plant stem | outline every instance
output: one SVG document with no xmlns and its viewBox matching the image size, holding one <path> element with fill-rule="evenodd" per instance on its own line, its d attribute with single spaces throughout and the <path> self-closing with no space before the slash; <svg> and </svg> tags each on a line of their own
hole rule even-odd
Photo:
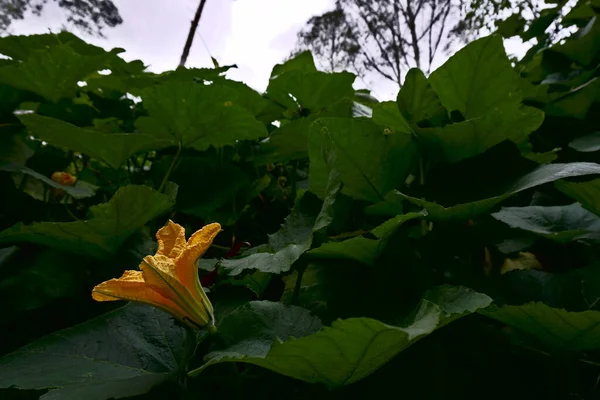
<svg viewBox="0 0 600 400">
<path fill-rule="evenodd" d="M 298 299 L 300 294 L 301 286 L 303 275 L 307 267 L 307 263 L 305 262 L 301 262 L 301 263 L 297 269 L 298 276 L 297 277 L 290 304 L 293 305 L 297 304 Z"/>
<path fill-rule="evenodd" d="M 425 182 L 424 161 L 422 156 L 421 155 L 419 162 L 419 182 L 421 186 L 424 186 Z M 426 220 L 422 218 L 421 223 L 421 232 L 422 236 L 426 235 L 428 231 L 428 224 Z"/>
<path fill-rule="evenodd" d="M 182 146 L 181 142 L 179 142 L 178 149 L 160 185 L 158 189 L 159 193 L 163 191 L 170 176 L 180 156 L 182 150 Z"/>
</svg>

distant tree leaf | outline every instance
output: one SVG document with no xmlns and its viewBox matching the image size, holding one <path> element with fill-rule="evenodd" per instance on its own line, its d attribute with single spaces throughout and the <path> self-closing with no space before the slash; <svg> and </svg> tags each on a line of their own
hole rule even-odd
<svg viewBox="0 0 600 400">
<path fill-rule="evenodd" d="M 15 387 L 21 389 L 50 389 L 49 393 L 43 396 L 44 399 L 72 399 L 91 398 L 100 400 L 125 397 L 146 393 L 151 387 L 171 378 L 183 368 L 185 353 L 185 330 L 176 325 L 172 317 L 160 310 L 146 305 L 130 304 L 84 323 L 44 337 L 0 359 L 0 388 Z"/>
<path fill-rule="evenodd" d="M 275 314 L 266 324 L 249 313 L 248 322 L 261 321 L 259 330 L 241 329 L 236 325 L 232 334 L 235 340 L 226 348 L 209 353 L 205 358 L 206 364 L 190 374 L 195 375 L 211 365 L 223 362 L 242 362 L 254 364 L 291 377 L 312 383 L 323 383 L 330 387 L 337 387 L 350 384 L 365 378 L 415 342 L 450 322 L 487 306 L 491 303 L 491 299 L 487 296 L 462 287 L 441 287 L 427 294 L 418 308 L 413 322 L 405 327 L 395 327 L 370 318 L 354 318 L 335 321 L 331 327 L 326 327 L 315 333 L 310 331 L 318 328 L 315 323 L 308 323 L 308 316 L 300 317 L 295 315 L 298 311 L 291 309 L 284 314 Z M 300 320 L 294 324 L 299 328 L 306 327 L 301 332 L 293 334 L 286 327 L 290 319 Z M 221 325 L 221 330 L 228 332 L 225 328 L 226 320 Z M 249 335 L 247 340 L 244 334 Z"/>
<path fill-rule="evenodd" d="M 135 154 L 155 150 L 174 145 L 173 141 L 166 138 L 158 138 L 148 135 L 136 133 L 123 133 L 105 134 L 92 130 L 81 128 L 58 119 L 32 114 L 18 116 L 20 120 L 28 129 L 31 134 L 56 146 L 65 147 L 73 151 L 81 152 L 104 162 L 115 169 L 120 167 L 127 159 Z"/>
<path fill-rule="evenodd" d="M 29 225 L 19 223 L 5 230 L 0 233 L 0 243 L 21 242 L 38 243 L 69 252 L 93 256 L 99 258 L 105 258 L 114 254 L 120 246 L 130 235 L 149 221 L 170 209 L 174 203 L 174 198 L 156 191 L 146 186 L 129 185 L 119 189 L 108 202 L 91 207 L 89 211 L 90 215 L 89 220 L 69 222 L 39 222 Z"/>
</svg>

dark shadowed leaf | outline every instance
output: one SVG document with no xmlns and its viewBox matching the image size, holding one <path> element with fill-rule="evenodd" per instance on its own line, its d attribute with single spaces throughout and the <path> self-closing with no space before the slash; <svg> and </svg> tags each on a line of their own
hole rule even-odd
<svg viewBox="0 0 600 400">
<path fill-rule="evenodd" d="M 184 329 L 176 325 L 172 317 L 162 311 L 145 305 L 130 304 L 82 324 L 47 336 L 0 359 L 0 388 L 15 387 L 21 389 L 51 389 L 42 399 L 90 399 L 99 400 L 144 394 L 152 387 L 170 378 L 183 367 L 185 334 Z"/>
<path fill-rule="evenodd" d="M 528 231 L 558 242 L 568 242 L 574 240 L 586 240 L 600 241 L 600 217 L 582 208 L 580 204 L 576 203 L 566 206 L 553 206 L 547 207 L 539 206 L 517 207 L 509 207 L 503 208 L 498 212 L 490 214 L 495 218 L 505 223 L 511 227 Z"/>
<path fill-rule="evenodd" d="M 163 148 L 174 145 L 173 141 L 163 138 L 157 138 L 149 135 L 134 133 L 121 133 L 105 134 L 92 130 L 81 128 L 58 119 L 32 114 L 19 116 L 20 120 L 27 128 L 31 134 L 56 146 L 64 147 L 70 150 L 80 152 L 104 162 L 114 168 L 118 168 L 130 157 L 135 154 Z"/>
<path fill-rule="evenodd" d="M 592 181 L 576 183 L 577 182 L 560 181 L 555 183 L 555 186 L 565 194 L 579 202 L 587 209 L 593 212 L 597 215 L 600 215 L 600 179 L 596 179 Z"/>
<path fill-rule="evenodd" d="M 520 86 L 518 80 L 518 75 L 511 65 L 504 49 L 502 38 L 498 34 L 482 38 L 470 43 L 454 55 L 438 69 L 431 74 L 429 82 L 439 97 L 443 105 L 450 111 L 458 110 L 467 120 L 483 115 L 496 107 L 519 104 L 521 100 Z"/>
<path fill-rule="evenodd" d="M 148 110 L 149 116 L 139 118 L 136 122 L 136 126 L 140 131 L 161 139 L 168 139 L 176 143 L 181 142 L 184 147 L 192 147 L 199 150 L 205 150 L 212 146 L 216 148 L 234 145 L 241 140 L 251 140 L 267 136 L 266 127 L 256 119 L 253 114 L 237 102 L 244 96 L 234 89 L 226 85 L 217 83 L 210 84 L 192 83 L 180 80 L 171 80 L 146 89 L 142 93 L 144 107 Z"/>
<path fill-rule="evenodd" d="M 542 303 L 530 303 L 526 305 L 493 307 L 480 311 L 484 315 L 500 321 L 529 335 L 549 347 L 561 350 L 582 351 L 600 349 L 600 311 L 569 312 L 563 309 L 552 308 Z"/>
<path fill-rule="evenodd" d="M 390 132 L 390 129 L 378 125 L 367 119 L 326 118 L 318 120 L 312 125 L 309 137 L 310 173 L 310 190 L 321 198 L 325 197 L 330 174 L 332 170 L 344 184 L 342 192 L 352 198 L 374 202 L 383 200 L 386 193 L 392 189 L 401 185 L 414 167 L 418 153 L 416 144 L 410 135 L 400 132 Z"/>
<path fill-rule="evenodd" d="M 408 72 L 403 85 L 398 94 L 396 102 L 401 113 L 408 122 L 415 124 L 427 121 L 436 126 L 440 126 L 448 121 L 447 111 L 441 104 L 437 95 L 431 87 L 424 74 L 420 69 L 412 68 Z"/>
<path fill-rule="evenodd" d="M 156 191 L 146 186 L 129 185 L 119 189 L 111 199 L 106 203 L 90 207 L 90 218 L 86 220 L 70 222 L 39 222 L 28 225 L 20 223 L 0 232 L 0 243 L 21 242 L 28 242 L 41 244 L 65 251 L 102 258 L 113 255 L 124 241 L 134 232 L 156 217 L 170 209 L 174 203 L 174 198 Z"/>
<path fill-rule="evenodd" d="M 260 323 L 266 327 L 258 331 L 237 328 L 235 340 L 230 346 L 222 350 L 209 353 L 205 358 L 206 364 L 191 374 L 194 375 L 211 365 L 222 362 L 242 362 L 254 364 L 291 377 L 312 383 L 323 383 L 330 387 L 338 387 L 361 380 L 375 371 L 403 350 L 422 338 L 455 319 L 486 307 L 491 303 L 491 299 L 487 296 L 462 287 L 440 287 L 426 295 L 417 310 L 414 320 L 407 327 L 395 327 L 370 318 L 354 318 L 335 321 L 331 327 L 325 327 L 315 333 L 310 332 L 319 328 L 316 323 L 306 323 L 310 320 L 308 315 L 302 317 L 293 315 L 298 311 L 291 309 L 286 314 L 276 315 L 285 323 L 291 318 L 286 315 L 292 314 L 296 327 L 293 334 L 287 329 L 277 330 L 278 322 Z M 249 322 L 256 321 L 255 317 L 248 315 Z M 244 335 L 250 335 L 249 340 L 244 339 Z"/>
<path fill-rule="evenodd" d="M 430 219 L 439 220 L 468 219 L 484 213 L 488 211 L 506 199 L 515 194 L 528 189 L 564 178 L 589 175 L 600 174 L 600 164 L 581 162 L 578 163 L 556 164 L 542 165 L 521 178 L 510 187 L 510 189 L 499 195 L 477 201 L 446 207 L 433 202 L 403 194 L 397 191 L 391 192 L 399 199 L 404 199 L 425 209 Z"/>
</svg>

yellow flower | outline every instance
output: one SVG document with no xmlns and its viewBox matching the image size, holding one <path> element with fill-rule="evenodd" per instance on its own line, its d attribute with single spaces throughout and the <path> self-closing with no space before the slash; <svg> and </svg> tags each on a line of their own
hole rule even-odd
<svg viewBox="0 0 600 400">
<path fill-rule="evenodd" d="M 198 276 L 197 261 L 207 250 L 216 236 L 221 231 L 221 226 L 217 223 L 208 224 L 192 235 L 186 243 L 184 227 L 169 220 L 168 224 L 157 232 L 158 250 L 154 256 L 145 256 L 139 267 L 139 271 L 135 270 L 125 271 L 121 278 L 108 280 L 94 287 L 92 294 L 93 300 L 102 301 L 127 300 L 149 304 L 170 313 L 189 326 L 197 328 L 206 327 L 210 330 L 214 330 L 214 310 L 200 283 Z"/>
</svg>

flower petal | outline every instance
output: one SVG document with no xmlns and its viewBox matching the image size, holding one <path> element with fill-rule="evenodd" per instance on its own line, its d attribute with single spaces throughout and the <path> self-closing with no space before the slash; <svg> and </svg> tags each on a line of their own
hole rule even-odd
<svg viewBox="0 0 600 400">
<path fill-rule="evenodd" d="M 92 298 L 100 302 L 105 301 L 128 300 L 148 304 L 161 309 L 183 320 L 186 314 L 176 303 L 151 289 L 145 282 L 141 271 L 125 271 L 123 275 L 119 278 L 106 281 L 94 287 L 92 291 Z"/>
<path fill-rule="evenodd" d="M 157 254 L 163 255 L 174 258 L 178 257 L 186 248 L 185 230 L 181 225 L 177 224 L 170 220 L 165 226 L 158 230 L 156 235 L 158 246 Z"/>
<path fill-rule="evenodd" d="M 205 226 L 201 229 L 195 232 L 187 241 L 185 253 L 181 254 L 181 257 L 186 256 L 184 257 L 190 258 L 194 262 L 206 252 L 211 245 L 214 239 L 221 230 L 221 225 L 217 223 L 212 223 Z"/>
<path fill-rule="evenodd" d="M 204 302 L 200 300 L 202 297 L 193 295 L 195 291 L 195 285 L 188 289 L 177 277 L 175 271 L 175 260 L 163 255 L 156 255 L 154 256 L 146 256 L 140 266 L 146 284 L 154 291 L 178 304 L 181 309 L 185 311 L 187 317 L 198 325 L 203 326 L 212 321 L 212 314 L 210 317 Z"/>
</svg>

